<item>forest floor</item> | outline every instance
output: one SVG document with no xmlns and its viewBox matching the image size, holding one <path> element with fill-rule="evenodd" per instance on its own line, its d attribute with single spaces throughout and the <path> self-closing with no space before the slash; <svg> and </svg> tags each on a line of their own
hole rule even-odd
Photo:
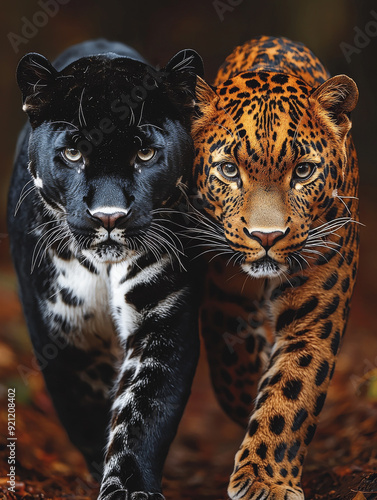
<svg viewBox="0 0 377 500">
<path fill-rule="evenodd" d="M 6 254 L 0 268 L 0 499 L 66 499 L 89 500 L 97 498 L 98 486 L 90 478 L 81 455 L 70 443 L 55 414 L 34 359 L 16 292 L 16 281 Z M 346 337 L 317 432 L 305 463 L 303 486 L 307 500 L 326 500 L 339 499 L 350 500 L 377 499 L 377 342 L 375 312 L 376 284 L 371 283 L 370 273 L 362 268 L 359 274 L 359 292 L 355 293 L 351 317 Z M 225 500 L 227 482 L 233 466 L 233 459 L 244 434 L 220 409 L 212 393 L 205 358 L 202 354 L 190 399 L 166 463 L 163 484 L 166 500 Z M 11 450 L 7 447 L 7 397 L 9 388 L 16 388 L 16 494 L 8 492 L 9 455 Z M 0 253 L 7 253 L 3 247 Z"/>
</svg>

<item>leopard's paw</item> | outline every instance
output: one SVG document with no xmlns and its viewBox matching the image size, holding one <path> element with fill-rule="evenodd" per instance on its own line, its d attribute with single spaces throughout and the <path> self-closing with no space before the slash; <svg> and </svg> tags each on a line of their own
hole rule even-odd
<svg viewBox="0 0 377 500">
<path fill-rule="evenodd" d="M 302 489 L 294 489 L 288 486 L 272 484 L 266 484 L 252 478 L 247 478 L 246 476 L 241 480 L 239 479 L 235 481 L 231 480 L 228 490 L 229 497 L 233 500 L 301 500 L 305 500 L 305 499 Z"/>
</svg>

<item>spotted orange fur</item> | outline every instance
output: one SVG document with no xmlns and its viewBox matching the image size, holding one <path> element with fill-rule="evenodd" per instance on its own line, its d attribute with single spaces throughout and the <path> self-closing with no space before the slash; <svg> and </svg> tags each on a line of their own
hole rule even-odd
<svg viewBox="0 0 377 500">
<path fill-rule="evenodd" d="M 358 263 L 358 168 L 356 154 L 349 132 L 351 127 L 350 114 L 357 102 L 358 92 L 355 83 L 345 75 L 330 77 L 320 62 L 306 47 L 283 38 L 261 37 L 235 49 L 220 69 L 213 87 L 200 80 L 197 86 L 198 115 L 192 127 L 196 151 L 194 177 L 201 209 L 194 235 L 208 247 L 204 297 L 201 314 L 201 328 L 206 344 L 213 383 L 220 403 L 230 416 L 247 427 L 247 433 L 237 454 L 228 492 L 231 499 L 303 499 L 301 472 L 307 446 L 313 438 L 345 329 Z"/>
</svg>

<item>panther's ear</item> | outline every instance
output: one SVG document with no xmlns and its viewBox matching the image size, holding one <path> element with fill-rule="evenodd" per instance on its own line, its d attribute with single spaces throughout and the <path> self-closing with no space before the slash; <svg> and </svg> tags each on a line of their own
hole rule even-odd
<svg viewBox="0 0 377 500">
<path fill-rule="evenodd" d="M 30 121 L 33 125 L 36 117 L 45 105 L 51 95 L 51 91 L 55 85 L 56 77 L 58 73 L 48 60 L 42 55 L 35 53 L 29 53 L 22 58 L 18 65 L 16 75 L 18 84 L 23 96 L 23 109 L 29 116 Z"/>
<path fill-rule="evenodd" d="M 203 78 L 204 74 L 204 70 L 203 61 L 201 57 L 195 50 L 191 49 L 184 49 L 179 52 L 174 56 L 171 59 L 167 64 L 165 68 L 167 72 L 177 71 L 181 71 L 193 73 Z"/>
<path fill-rule="evenodd" d="M 354 81 L 346 75 L 338 75 L 331 78 L 315 89 L 311 95 L 311 100 L 317 101 L 320 106 L 320 109 L 324 111 L 327 116 L 336 127 L 337 134 L 342 141 L 351 127 L 351 122 L 348 114 L 355 108 L 358 98 L 358 89 Z"/>
<path fill-rule="evenodd" d="M 192 106 L 194 98 L 196 82 L 198 76 L 203 76 L 204 72 L 203 61 L 199 54 L 193 49 L 184 49 L 177 53 L 167 64 L 163 71 L 166 73 L 168 87 L 181 104 Z"/>
</svg>

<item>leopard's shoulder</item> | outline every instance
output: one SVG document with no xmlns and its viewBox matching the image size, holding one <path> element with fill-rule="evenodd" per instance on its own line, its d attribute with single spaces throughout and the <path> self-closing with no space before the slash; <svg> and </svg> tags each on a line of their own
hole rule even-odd
<svg viewBox="0 0 377 500">
<path fill-rule="evenodd" d="M 295 42 L 283 37 L 277 37 L 262 36 L 252 39 L 241 45 L 236 47 L 220 67 L 213 85 L 217 86 L 242 72 L 249 71 L 272 71 L 289 74 L 297 76 L 313 87 L 315 87 L 322 83 L 330 77 L 329 73 L 318 58 L 313 52 L 300 42 Z"/>
</svg>

